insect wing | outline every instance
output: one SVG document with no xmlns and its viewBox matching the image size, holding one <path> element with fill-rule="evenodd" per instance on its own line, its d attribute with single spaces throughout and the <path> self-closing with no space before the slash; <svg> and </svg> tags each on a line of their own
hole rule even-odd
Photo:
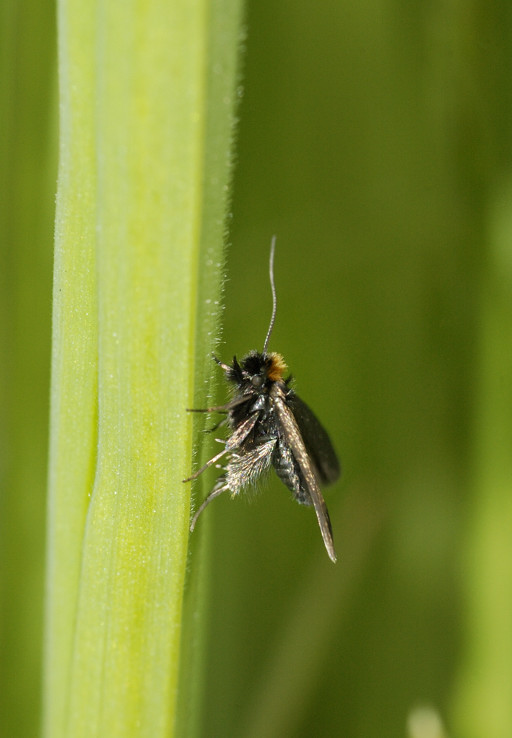
<svg viewBox="0 0 512 738">
<path fill-rule="evenodd" d="M 333 542 L 332 529 L 327 508 L 317 481 L 317 475 L 307 449 L 301 435 L 298 424 L 291 409 L 287 404 L 284 395 L 281 390 L 275 390 L 274 401 L 283 434 L 292 451 L 295 460 L 298 465 L 312 502 L 327 552 L 332 561 L 336 563 L 336 555 Z"/>
<path fill-rule="evenodd" d="M 324 484 L 334 483 L 340 477 L 340 464 L 330 439 L 326 431 L 307 404 L 299 398 L 295 393 L 286 398 L 286 403 L 293 413 L 308 453 L 312 460 L 320 482 Z"/>
</svg>

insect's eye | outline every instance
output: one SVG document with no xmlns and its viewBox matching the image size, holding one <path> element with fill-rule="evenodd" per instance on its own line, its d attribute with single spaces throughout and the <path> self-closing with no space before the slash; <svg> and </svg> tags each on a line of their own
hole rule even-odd
<svg viewBox="0 0 512 738">
<path fill-rule="evenodd" d="M 261 387 L 264 381 L 264 377 L 260 374 L 256 374 L 251 377 L 251 382 L 254 387 L 257 388 Z"/>
</svg>

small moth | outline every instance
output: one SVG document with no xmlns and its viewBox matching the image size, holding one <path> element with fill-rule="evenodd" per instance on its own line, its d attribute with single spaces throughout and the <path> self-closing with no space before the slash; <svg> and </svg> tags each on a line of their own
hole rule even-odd
<svg viewBox="0 0 512 738">
<path fill-rule="evenodd" d="M 300 399 L 291 386 L 291 377 L 283 378 L 287 368 L 281 354 L 266 351 L 275 322 L 277 303 L 274 279 L 274 257 L 276 236 L 271 243 L 269 267 L 273 306 L 271 318 L 262 352 L 252 351 L 239 361 L 234 356 L 232 365 L 225 364 L 215 357 L 233 391 L 232 399 L 224 405 L 190 410 L 190 412 L 221 413 L 227 416 L 218 425 L 228 423 L 231 435 L 223 442 L 224 448 L 184 482 L 193 480 L 224 457 L 226 463 L 213 488 L 193 516 L 190 527 L 192 533 L 201 513 L 210 502 L 224 492 L 229 492 L 233 498 L 248 486 L 256 483 L 259 477 L 273 466 L 278 476 L 300 504 L 313 506 L 328 555 L 336 563 L 336 557 L 329 514 L 319 485 L 334 483 L 341 473 L 338 458 L 326 431 L 308 406 Z"/>
</svg>

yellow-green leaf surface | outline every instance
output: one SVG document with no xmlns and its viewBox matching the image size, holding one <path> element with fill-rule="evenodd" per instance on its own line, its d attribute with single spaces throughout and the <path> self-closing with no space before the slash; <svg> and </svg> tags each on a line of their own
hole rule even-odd
<svg viewBox="0 0 512 738">
<path fill-rule="evenodd" d="M 61 134 L 55 258 L 49 526 L 49 561 L 46 645 L 45 736 L 168 736 L 174 733 L 184 585 L 187 559 L 190 489 L 181 481 L 190 471 L 192 424 L 184 409 L 194 403 L 196 385 L 202 397 L 208 357 L 215 330 L 222 261 L 223 222 L 226 205 L 241 11 L 239 0 L 132 3 L 62 1 L 59 6 L 59 47 Z M 189 684 L 179 684 L 180 697 L 192 689 Z M 194 679 L 182 664 L 183 679 Z"/>
</svg>

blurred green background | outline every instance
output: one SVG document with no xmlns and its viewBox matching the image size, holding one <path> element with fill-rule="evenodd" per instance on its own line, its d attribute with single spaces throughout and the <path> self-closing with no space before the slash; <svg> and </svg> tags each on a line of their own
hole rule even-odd
<svg viewBox="0 0 512 738">
<path fill-rule="evenodd" d="M 270 348 L 284 354 L 301 395 L 327 426 L 345 467 L 342 481 L 326 492 L 340 561 L 333 567 L 325 553 L 313 513 L 291 502 L 289 492 L 273 478 L 253 501 L 220 499 L 205 513 L 212 520 L 211 605 L 205 675 L 204 736 L 336 736 L 374 738 L 429 735 L 407 726 L 412 712 L 425 705 L 446 725 L 436 735 L 495 738 L 512 735 L 512 413 L 512 177 L 512 6 L 507 2 L 410 3 L 403 0 L 358 3 L 250 0 L 230 230 L 223 341 L 218 352 L 224 360 L 262 346 L 272 307 L 267 272 L 270 237 L 277 233 L 276 274 L 279 313 Z M 53 212 L 56 174 L 57 113 L 54 4 L 5 0 L 1 11 L 0 268 L 0 446 L 2 603 L 0 680 L 2 734 L 15 737 L 37 734 L 40 689 Z"/>
<path fill-rule="evenodd" d="M 0 7 L 0 623 L 0 735 L 23 738 L 39 735 L 42 649 L 46 473 L 47 469 L 53 230 L 57 167 L 57 104 L 55 7 L 51 1 L 3 0 Z"/>
</svg>

